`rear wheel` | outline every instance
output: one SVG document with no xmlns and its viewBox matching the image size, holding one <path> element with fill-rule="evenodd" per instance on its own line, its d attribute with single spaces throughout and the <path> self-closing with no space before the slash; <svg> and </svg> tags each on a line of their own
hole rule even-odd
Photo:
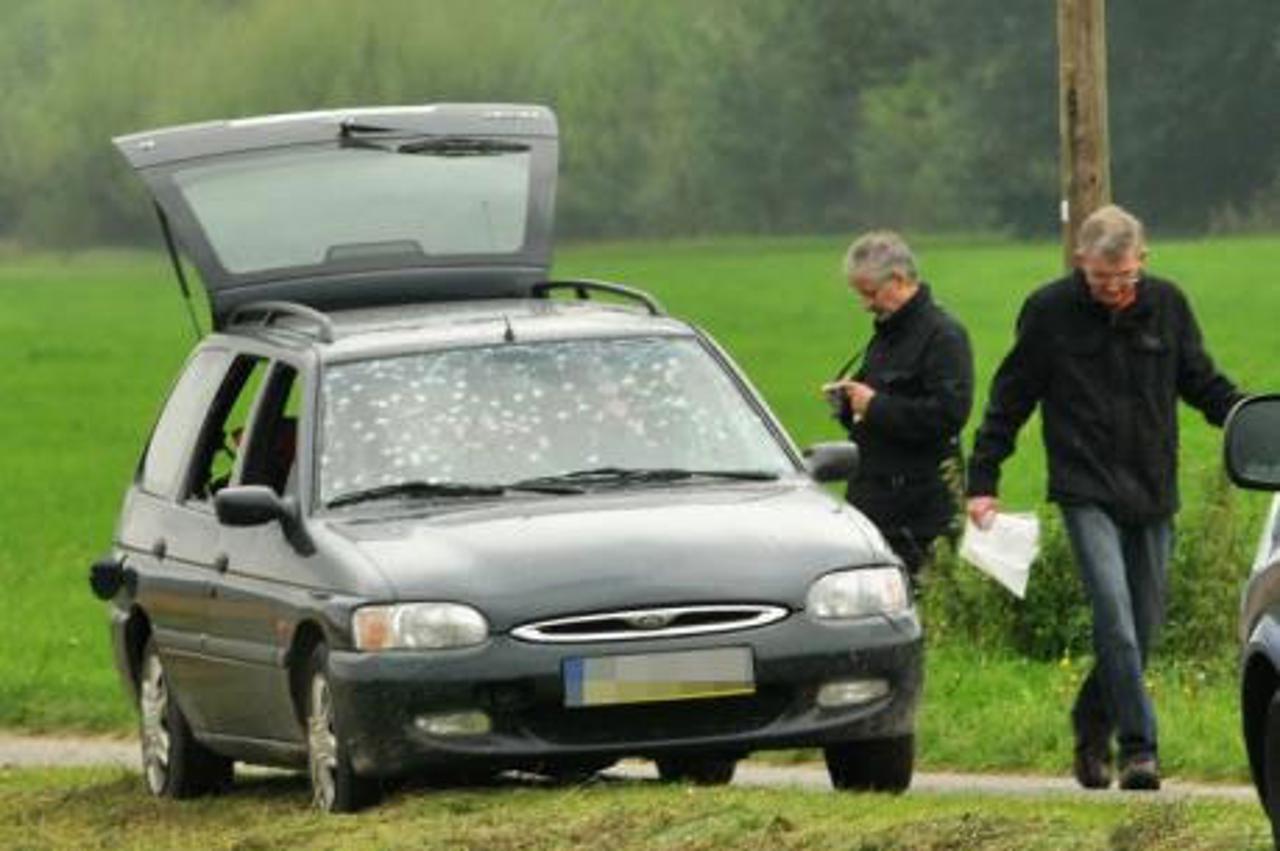
<svg viewBox="0 0 1280 851">
<path fill-rule="evenodd" d="M 312 789 L 313 804 L 319 810 L 332 813 L 353 812 L 376 802 L 381 788 L 376 780 L 357 775 L 352 767 L 335 713 L 327 665 L 327 647 L 321 643 L 313 652 L 308 668 L 305 712 L 308 753 L 308 768 Z"/>
<path fill-rule="evenodd" d="M 153 640 L 149 639 L 144 647 L 139 688 L 140 733 L 143 773 L 149 791 L 158 797 L 187 798 L 224 790 L 231 784 L 234 762 L 211 751 L 196 740 L 172 693 L 167 675 Z"/>
<path fill-rule="evenodd" d="M 1267 710 L 1264 749 L 1265 805 L 1272 826 L 1273 844 L 1280 849 L 1280 691 L 1272 697 Z"/>
<path fill-rule="evenodd" d="M 857 791 L 875 791 L 899 793 L 910 787 L 914 763 L 914 735 L 902 736 L 843 743 L 826 747 L 824 753 L 831 782 L 835 789 Z"/>
<path fill-rule="evenodd" d="M 697 785 L 724 785 L 730 783 L 734 775 L 738 761 L 737 757 L 714 754 L 660 756 L 655 761 L 660 778 L 665 782 L 691 783 Z"/>
</svg>

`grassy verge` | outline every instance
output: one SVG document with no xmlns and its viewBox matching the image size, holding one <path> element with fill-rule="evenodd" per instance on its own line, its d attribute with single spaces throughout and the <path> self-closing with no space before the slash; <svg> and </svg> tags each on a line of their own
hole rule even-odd
<svg viewBox="0 0 1280 851">
<path fill-rule="evenodd" d="M 1245 851 L 1270 847 L 1266 823 L 1253 804 L 1200 801 L 1170 803 L 1112 796 L 1096 799 L 1002 799 L 916 794 L 895 798 L 762 789 L 668 787 L 642 782 L 613 782 L 563 789 L 524 786 L 470 790 L 413 790 L 394 796 L 380 807 L 352 817 L 322 817 L 307 810 L 305 786 L 294 777 L 257 777 L 240 782 L 229 796 L 190 802 L 157 801 L 143 794 L 138 776 L 120 771 L 0 771 L 0 846 L 28 848 L 150 848 L 249 849 L 283 847 L 334 848 L 549 849 L 856 849 L 860 851 L 898 851 L 908 849 L 1157 849 Z"/>
</svg>

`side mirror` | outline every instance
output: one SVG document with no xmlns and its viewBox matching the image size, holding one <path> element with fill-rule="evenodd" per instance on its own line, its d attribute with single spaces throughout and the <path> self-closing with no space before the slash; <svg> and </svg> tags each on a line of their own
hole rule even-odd
<svg viewBox="0 0 1280 851">
<path fill-rule="evenodd" d="M 260 525 L 276 520 L 280 521 L 283 533 L 291 545 L 302 555 L 309 556 L 315 552 L 315 547 L 302 519 L 297 501 L 291 497 L 281 497 L 269 487 L 262 485 L 243 485 L 223 488 L 214 497 L 215 514 L 222 524 L 235 527 L 248 527 Z"/>
<path fill-rule="evenodd" d="M 847 441 L 818 443 L 803 451 L 809 475 L 815 480 L 822 483 L 848 480 L 857 472 L 859 456 L 857 445 Z"/>
<path fill-rule="evenodd" d="M 262 485 L 245 485 L 222 488 L 214 497 L 215 512 L 220 522 L 229 526 L 244 527 L 261 525 L 276 519 L 284 519 L 291 515 L 287 507 L 280 497 L 269 487 Z"/>
<path fill-rule="evenodd" d="M 1247 399 L 1237 404 L 1227 419 L 1224 442 L 1224 462 L 1230 479 L 1241 488 L 1261 490 L 1280 490 L 1280 394 L 1268 394 Z"/>
</svg>

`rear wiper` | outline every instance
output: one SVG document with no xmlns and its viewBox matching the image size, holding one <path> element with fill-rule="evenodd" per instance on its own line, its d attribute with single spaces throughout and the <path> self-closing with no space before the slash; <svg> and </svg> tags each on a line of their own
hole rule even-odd
<svg viewBox="0 0 1280 851">
<path fill-rule="evenodd" d="M 325 504 L 329 508 L 394 497 L 445 497 L 500 496 L 506 491 L 502 486 L 445 481 L 410 480 L 343 493 Z"/>
<path fill-rule="evenodd" d="M 511 153 L 521 153 L 529 151 L 529 144 L 500 139 L 454 136 L 415 136 L 404 142 L 405 131 L 390 127 L 344 123 L 340 129 L 339 142 L 341 147 L 419 155 L 456 157 L 473 156 L 490 156 Z"/>
<path fill-rule="evenodd" d="M 460 137 L 435 137 L 410 141 L 399 145 L 395 150 L 400 153 L 445 156 L 480 156 L 527 152 L 530 147 L 526 144 L 518 143 L 502 140 L 480 138 Z"/>
<path fill-rule="evenodd" d="M 615 484 L 680 481 L 695 478 L 717 478 L 758 481 L 769 481 L 778 479 L 778 473 L 760 470 L 706 470 L 675 468 L 641 468 L 599 467 L 528 479 L 518 482 L 512 486 L 543 485 L 564 482 L 587 484 Z"/>
</svg>

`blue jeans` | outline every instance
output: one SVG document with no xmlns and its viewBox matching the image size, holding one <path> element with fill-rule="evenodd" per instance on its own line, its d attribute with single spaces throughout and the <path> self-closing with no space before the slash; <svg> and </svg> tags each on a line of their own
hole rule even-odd
<svg viewBox="0 0 1280 851">
<path fill-rule="evenodd" d="M 1169 518 L 1138 525 L 1120 524 L 1096 505 L 1063 505 L 1062 514 L 1093 616 L 1092 636 L 1096 663 L 1081 686 L 1072 714 L 1078 746 L 1101 748 L 1109 744 L 1112 734 L 1117 735 L 1121 760 L 1157 756 L 1157 726 L 1154 708 L 1142 678 L 1149 652 L 1163 620 L 1168 564 L 1172 546 L 1172 522 Z"/>
</svg>

